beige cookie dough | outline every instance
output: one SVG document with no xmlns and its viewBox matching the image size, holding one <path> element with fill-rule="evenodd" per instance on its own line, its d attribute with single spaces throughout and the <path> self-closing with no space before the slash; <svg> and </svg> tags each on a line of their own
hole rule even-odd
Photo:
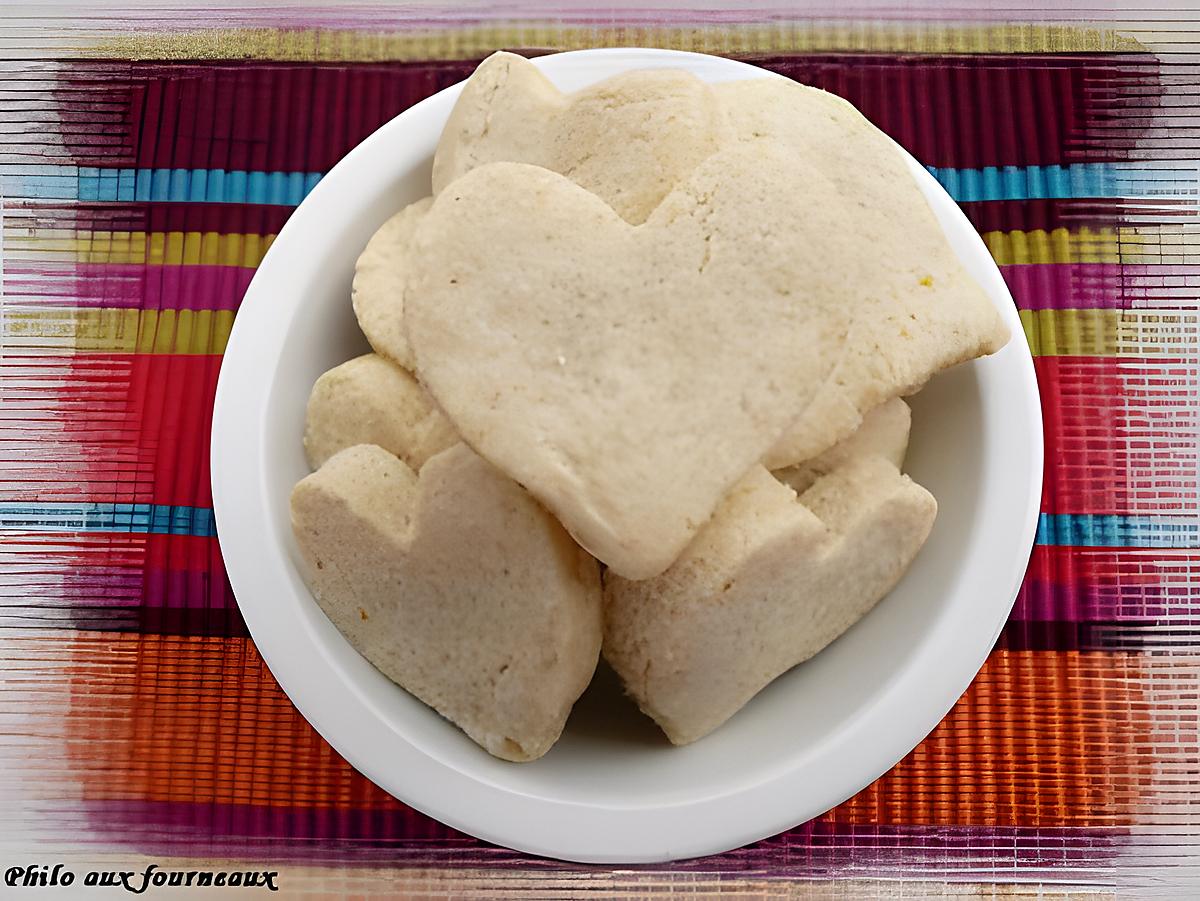
<svg viewBox="0 0 1200 901">
<path fill-rule="evenodd" d="M 559 91 L 527 60 L 501 52 L 484 61 L 465 85 L 436 150 L 431 194 L 385 222 L 357 261 L 352 296 L 355 313 L 375 352 L 322 375 L 310 398 L 304 443 L 314 472 L 292 492 L 293 527 L 314 594 L 334 624 L 371 663 L 500 758 L 531 761 L 548 751 L 593 672 L 600 646 L 633 697 L 677 745 L 694 741 L 722 724 L 774 678 L 822 650 L 871 609 L 899 581 L 931 530 L 937 503 L 901 472 L 912 415 L 902 399 L 943 368 L 998 350 L 1010 335 L 986 295 L 960 266 L 900 152 L 846 101 L 773 77 L 711 86 L 677 70 L 631 72 L 568 95 Z"/>
<path fill-rule="evenodd" d="M 601 603 L 598 567 L 527 494 L 460 443 L 430 459 L 419 474 L 384 449 L 366 444 L 342 450 L 295 487 L 291 500 L 293 528 L 317 602 L 350 643 L 381 672 L 453 722 L 492 755 L 511 761 L 530 761 L 544 755 L 559 737 L 571 707 L 590 681 L 597 662 L 601 636 Z"/>
<path fill-rule="evenodd" d="M 629 226 L 601 200 L 555 172 L 523 164 L 495 163 L 473 169 L 441 192 L 416 232 L 413 276 L 406 295 L 405 324 L 420 378 L 467 443 L 541 500 L 589 552 L 627 578 L 649 578 L 669 566 L 731 488 L 796 420 L 839 356 L 849 320 L 878 287 L 831 261 L 857 254 L 852 211 L 835 202 L 833 183 L 764 142 L 713 155 L 663 201 L 643 226 Z"/>
<path fill-rule="evenodd" d="M 915 393 L 934 374 L 953 365 L 999 350 L 1009 339 L 1009 331 L 985 292 L 960 264 L 903 157 L 892 142 L 849 103 L 834 95 L 778 77 L 719 84 L 714 89 L 730 122 L 729 134 L 740 143 L 768 142 L 786 146 L 796 161 L 814 166 L 836 185 L 839 203 L 855 212 L 853 227 L 859 246 L 853 258 L 830 258 L 830 265 L 861 268 L 879 284 L 868 305 L 854 319 L 843 356 L 813 404 L 762 461 L 772 470 L 814 457 L 857 429 L 864 413 L 893 397 Z"/>
<path fill-rule="evenodd" d="M 377 354 L 367 354 L 346 362 L 323 374 L 314 385 L 307 405 L 304 444 L 310 467 L 316 470 L 338 451 L 361 443 L 378 445 L 399 457 L 414 470 L 420 470 L 428 458 L 457 443 L 459 439 L 452 425 L 440 412 L 429 395 L 409 372 Z"/>
<path fill-rule="evenodd" d="M 851 460 L 873 456 L 878 456 L 888 461 L 898 469 L 902 468 L 908 444 L 911 424 L 911 410 L 901 398 L 893 398 L 868 412 L 856 431 L 825 452 L 803 463 L 775 471 L 773 475 L 799 493 L 803 493 L 821 477 L 831 473 Z"/>
<path fill-rule="evenodd" d="M 628 581 L 606 573 L 604 656 L 624 682 L 627 692 L 676 744 L 688 744 L 716 729 L 780 674 L 818 653 L 870 610 L 900 579 L 929 534 L 937 510 L 934 498 L 880 456 L 856 458 L 821 478 L 800 496 L 759 466 L 727 497 L 713 519 L 669 570 L 654 580 Z"/>
<path fill-rule="evenodd" d="M 611 78 L 573 94 L 561 94 L 530 61 L 502 51 L 487 58 L 468 79 L 446 125 L 435 156 L 432 183 L 434 195 L 460 175 L 492 161 L 525 162 L 559 172 L 605 200 L 626 220 L 640 224 L 672 188 L 723 143 L 724 118 L 710 86 L 687 73 L 669 69 L 635 71 Z M 357 263 L 353 292 L 355 316 L 375 351 L 410 369 L 414 366 L 403 328 L 403 294 L 409 269 L 408 246 L 413 231 L 432 201 L 428 198 L 414 203 L 386 222 L 371 240 Z"/>
<path fill-rule="evenodd" d="M 786 467 L 814 457 L 856 430 L 865 412 L 894 396 L 912 394 L 941 369 L 998 350 L 1008 340 L 1009 332 L 985 294 L 960 266 L 895 144 L 843 98 L 784 79 L 764 78 L 702 86 L 691 76 L 681 76 L 689 102 L 667 89 L 666 71 L 630 73 L 572 95 L 562 95 L 530 62 L 511 54 L 497 54 L 485 61 L 468 82 L 439 144 L 434 183 L 436 189 L 474 167 L 493 161 L 531 162 L 563 173 L 610 203 L 631 222 L 641 221 L 665 193 L 719 146 L 760 141 L 783 142 L 798 159 L 810 163 L 837 184 L 840 202 L 860 212 L 854 227 L 860 238 L 857 258 L 840 264 L 866 264 L 906 273 L 908 279 L 892 279 L 875 300 L 875 309 L 856 321 L 855 339 L 823 394 L 763 458 L 768 469 Z M 671 105 L 670 123 L 689 122 L 679 133 L 653 131 L 626 141 L 627 128 L 648 102 Z M 635 155 L 650 147 L 671 165 L 649 166 Z M 609 120 L 592 109 L 597 105 L 625 111 Z M 566 161 L 576 152 L 587 157 L 586 170 Z M 620 204 L 639 197 L 637 216 Z M 630 168 L 647 173 L 643 182 L 629 176 Z M 691 115 L 676 119 L 679 108 L 692 109 Z M 645 78 L 661 79 L 657 93 Z M 559 136 L 568 150 L 556 150 Z M 584 138 L 578 131 L 595 124 Z M 702 136 L 688 140 L 688 130 Z"/>
<path fill-rule="evenodd" d="M 646 69 L 621 74 L 570 94 L 562 94 L 529 60 L 501 51 L 484 60 L 467 81 L 442 134 L 433 163 L 433 191 L 435 195 L 464 173 L 491 162 L 520 162 L 540 166 L 562 174 L 611 205 L 621 217 L 632 223 L 642 223 L 661 200 L 702 161 L 718 150 L 724 138 L 724 118 L 711 87 L 691 74 L 676 69 Z"/>
<path fill-rule="evenodd" d="M 416 227 L 432 202 L 432 198 L 426 198 L 410 205 L 389 219 L 373 236 L 357 261 L 352 288 L 352 305 L 359 324 L 375 352 L 408 369 L 412 369 L 413 362 L 403 329 L 403 293 L 409 270 L 410 243 Z"/>
</svg>

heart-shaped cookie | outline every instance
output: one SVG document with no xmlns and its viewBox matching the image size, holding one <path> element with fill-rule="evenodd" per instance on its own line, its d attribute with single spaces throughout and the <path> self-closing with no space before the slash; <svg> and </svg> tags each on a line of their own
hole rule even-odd
<svg viewBox="0 0 1200 901">
<path fill-rule="evenodd" d="M 777 676 L 819 652 L 865 614 L 896 584 L 929 534 L 936 512 L 935 499 L 880 456 L 857 457 L 820 479 L 801 496 L 758 466 L 728 496 L 709 524 L 669 570 L 656 579 L 633 582 L 606 573 L 604 655 L 641 709 L 656 721 L 675 745 L 696 741 L 723 723 Z"/>
<path fill-rule="evenodd" d="M 468 84 L 437 149 L 444 182 L 475 166 L 494 161 L 531 162 L 561 172 L 609 202 L 633 222 L 641 221 L 621 205 L 636 197 L 643 217 L 665 193 L 719 146 L 764 141 L 779 143 L 834 181 L 842 202 L 859 213 L 854 227 L 865 251 L 853 263 L 905 268 L 911 276 L 896 294 L 879 293 L 870 313 L 858 318 L 848 353 L 812 406 L 764 457 L 764 465 L 773 470 L 810 459 L 855 431 L 865 412 L 894 396 L 912 394 L 940 369 L 998 350 L 1009 339 L 1008 331 L 983 291 L 963 270 L 896 146 L 850 104 L 837 96 L 784 79 L 767 77 L 704 87 L 686 75 L 680 85 L 692 82 L 682 96 L 668 92 L 633 101 L 647 86 L 637 76 L 665 78 L 665 73 L 633 73 L 564 98 L 530 62 L 510 54 L 497 54 L 484 62 Z M 629 123 L 646 104 L 670 100 L 657 117 L 689 126 L 657 137 L 652 126 L 631 143 Z M 591 109 L 609 84 L 619 86 L 625 115 L 607 120 Z M 561 137 L 600 175 L 588 178 L 549 149 Z M 581 136 L 575 104 L 596 127 Z M 649 154 L 672 162 L 660 170 L 634 155 Z M 632 166 L 651 174 L 640 181 L 627 175 Z M 689 130 L 700 136 L 684 155 Z"/>
<path fill-rule="evenodd" d="M 440 193 L 415 234 L 414 265 L 405 300 L 405 321 L 419 376 L 466 442 L 544 502 L 586 549 L 626 578 L 646 578 L 661 572 L 675 559 L 728 491 L 796 419 L 839 356 L 848 321 L 880 283 L 862 279 L 850 261 L 861 252 L 852 231 L 853 212 L 835 201 L 835 188 L 821 174 L 762 143 L 713 155 L 699 167 L 638 227 L 624 222 L 600 199 L 557 173 L 523 164 L 497 163 L 472 170 Z"/>
<path fill-rule="evenodd" d="M 526 59 L 503 51 L 486 58 L 468 79 L 444 129 L 433 164 L 433 190 L 435 194 L 460 175 L 492 161 L 526 162 L 560 172 L 606 201 L 627 221 L 639 224 L 672 188 L 723 143 L 724 118 L 710 86 L 679 70 L 648 70 L 625 73 L 572 94 L 562 94 Z M 428 197 L 413 204 L 386 222 L 370 241 L 357 263 L 352 295 L 356 317 L 375 351 L 411 370 L 413 362 L 403 329 L 403 285 L 408 273 L 408 245 L 413 229 L 432 201 Z"/>
<path fill-rule="evenodd" d="M 381 672 L 459 726 L 491 754 L 511 761 L 533 760 L 545 753 L 559 736 L 572 706 L 589 682 L 597 662 L 601 635 L 599 566 L 572 542 L 557 522 L 516 485 L 460 443 L 430 459 L 418 475 L 384 449 L 364 444 L 343 450 L 295 486 L 291 500 L 293 529 L 318 603 L 350 643 Z"/>
<path fill-rule="evenodd" d="M 814 166 L 836 185 L 840 203 L 856 211 L 854 228 L 863 249 L 857 260 L 830 260 L 833 265 L 857 265 L 898 278 L 880 278 L 880 286 L 852 326 L 843 356 L 812 405 L 762 461 L 771 470 L 809 459 L 855 431 L 865 413 L 892 397 L 915 393 L 936 371 L 1001 349 L 1010 333 L 988 296 L 961 265 L 902 156 L 890 139 L 842 98 L 777 77 L 719 84 L 714 89 L 728 118 L 731 139 L 744 144 L 766 141 L 786 147 L 797 162 Z"/>
<path fill-rule="evenodd" d="M 315 470 L 339 451 L 360 444 L 377 445 L 402 459 L 413 471 L 419 471 L 427 459 L 457 443 L 459 439 L 451 424 L 440 412 L 426 391 L 407 370 L 376 354 L 368 354 L 350 360 L 324 373 L 314 385 L 307 405 L 304 443 L 310 467 Z"/>
<path fill-rule="evenodd" d="M 718 150 L 724 138 L 724 118 L 710 86 L 685 71 L 669 69 L 639 70 L 618 75 L 571 94 L 562 94 L 534 65 L 518 55 L 501 52 L 486 58 L 467 81 L 445 127 L 435 155 L 432 178 L 434 195 L 469 170 L 494 162 L 521 162 L 541 166 L 566 176 L 606 201 L 628 222 L 642 223 L 663 197 L 707 157 Z"/>
</svg>

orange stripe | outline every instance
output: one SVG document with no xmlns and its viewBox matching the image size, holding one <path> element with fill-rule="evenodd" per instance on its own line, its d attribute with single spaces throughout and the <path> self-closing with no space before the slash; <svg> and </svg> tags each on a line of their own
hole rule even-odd
<svg viewBox="0 0 1200 901">
<path fill-rule="evenodd" d="M 144 799 L 154 801 L 294 806 L 303 808 L 378 809 L 403 806 L 354 770 L 327 745 L 287 700 L 249 639 L 118 634 L 85 635 L 73 646 L 72 700 L 67 723 L 67 751 L 73 755 L 85 800 Z"/>
<path fill-rule="evenodd" d="M 154 801 L 270 805 L 318 808 L 395 808 L 400 804 L 356 772 L 325 743 L 289 703 L 248 639 L 107 634 L 81 636 L 73 645 L 72 703 L 66 719 L 68 743 L 86 800 L 145 799 Z M 1015 652 L 997 651 L 952 713 L 919 748 L 879 781 L 824 817 L 836 823 L 1001 826 L 1094 826 L 1128 824 L 1148 764 L 1149 726 L 1139 687 L 1146 675 L 1138 657 L 1124 654 Z"/>
<path fill-rule="evenodd" d="M 827 821 L 847 824 L 1060 827 L 1115 826 L 1133 823 L 1133 810 L 1150 775 L 1151 724 L 1141 689 L 1145 666 L 1138 657 L 1126 654 L 1064 652 L 996 651 L 951 713 L 917 749 L 877 782 L 823 817 Z"/>
</svg>

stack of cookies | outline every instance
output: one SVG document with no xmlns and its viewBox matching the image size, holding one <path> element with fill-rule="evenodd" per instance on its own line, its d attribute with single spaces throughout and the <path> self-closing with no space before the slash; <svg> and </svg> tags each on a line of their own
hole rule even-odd
<svg viewBox="0 0 1200 901">
<path fill-rule="evenodd" d="M 1000 349 L 1010 336 L 993 304 L 963 270 L 896 146 L 841 98 L 774 77 L 712 85 L 672 69 L 636 71 L 565 96 L 523 58 L 502 52 L 483 62 L 463 88 L 436 150 L 430 196 L 400 211 L 375 234 L 359 260 L 352 292 L 354 312 L 374 351 L 323 374 L 309 398 L 305 445 L 313 469 L 292 494 L 292 521 L 314 596 L 337 627 L 382 672 L 455 723 L 490 753 L 512 761 L 534 760 L 551 748 L 603 653 L 634 701 L 677 745 L 695 741 L 720 726 L 778 675 L 822 650 L 891 590 L 924 544 L 936 514 L 936 500 L 902 472 L 911 416 L 904 400 L 939 370 Z"/>
</svg>

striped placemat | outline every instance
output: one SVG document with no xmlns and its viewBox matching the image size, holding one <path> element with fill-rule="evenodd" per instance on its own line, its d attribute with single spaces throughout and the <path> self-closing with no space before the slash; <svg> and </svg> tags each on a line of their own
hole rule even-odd
<svg viewBox="0 0 1200 901">
<path fill-rule="evenodd" d="M 1139 880 L 1170 887 L 1196 862 L 1200 824 L 1200 581 L 1200 376 L 1197 79 L 1187 23 L 1077 23 L 802 19 L 773 9 L 727 13 L 509 11 L 504 17 L 425 4 L 418 9 L 115 11 L 109 17 L 39 18 L 36 9 L 0 18 L 0 177 L 3 223 L 0 389 L 0 840 L 4 866 L 97 860 L 110 868 L 275 869 L 288 892 L 556 897 L 587 892 L 718 891 L 836 897 L 1012 894 L 997 883 L 1064 882 L 1063 897 Z M 738 852 L 666 866 L 617 870 L 541 861 L 480 843 L 417 814 L 364 779 L 326 745 L 288 702 L 250 642 L 225 576 L 213 523 L 207 456 L 212 403 L 222 353 L 247 283 L 289 213 L 347 150 L 410 104 L 462 78 L 494 48 L 532 53 L 605 45 L 666 46 L 732 55 L 847 97 L 931 169 L 981 232 L 1014 294 L 1037 367 L 1046 425 L 1046 474 L 1037 544 L 1014 612 L 979 677 L 934 734 L 878 782 L 817 820 Z"/>
</svg>

